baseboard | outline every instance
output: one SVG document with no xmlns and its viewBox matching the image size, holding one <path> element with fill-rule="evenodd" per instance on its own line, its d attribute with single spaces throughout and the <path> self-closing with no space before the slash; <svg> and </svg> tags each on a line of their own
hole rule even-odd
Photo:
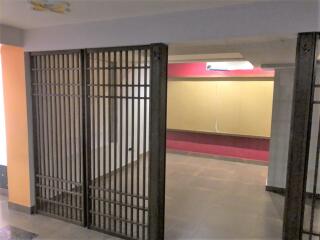
<svg viewBox="0 0 320 240">
<path fill-rule="evenodd" d="M 281 195 L 285 195 L 285 188 L 270 186 L 266 186 L 265 189 L 266 191 L 276 193 Z"/>
<path fill-rule="evenodd" d="M 18 204 L 12 202 L 8 202 L 8 208 L 13 210 L 22 212 L 30 214 L 32 214 L 36 211 L 35 210 L 34 206 L 29 207 Z"/>
<path fill-rule="evenodd" d="M 7 196 L 8 196 L 8 189 L 4 188 L 0 188 L 0 195 Z"/>
<path fill-rule="evenodd" d="M 270 186 L 266 186 L 265 189 L 266 191 L 276 193 L 284 196 L 286 192 L 286 189 L 285 188 Z M 313 193 L 309 192 L 306 192 L 306 196 L 307 198 L 311 198 L 313 197 Z M 316 199 L 320 199 L 320 194 L 318 193 L 316 194 L 315 195 Z"/>
<path fill-rule="evenodd" d="M 6 189 L 8 188 L 7 177 L 7 166 L 4 165 L 0 165 L 0 188 Z"/>
<path fill-rule="evenodd" d="M 168 153 L 180 154 L 184 155 L 197 156 L 201 157 L 210 158 L 217 160 L 221 160 L 234 162 L 238 162 L 252 164 L 266 166 L 268 166 L 268 162 L 264 161 L 257 160 L 247 159 L 232 157 L 228 157 L 219 155 L 207 154 L 208 153 L 193 152 L 178 150 L 171 149 L 167 148 L 166 151 Z"/>
</svg>

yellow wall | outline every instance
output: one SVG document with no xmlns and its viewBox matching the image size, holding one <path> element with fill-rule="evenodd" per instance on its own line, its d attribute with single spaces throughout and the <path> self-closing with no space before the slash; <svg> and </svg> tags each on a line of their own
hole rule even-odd
<svg viewBox="0 0 320 240">
<path fill-rule="evenodd" d="M 215 133 L 264 137 L 270 137 L 272 108 L 273 88 L 273 79 L 254 79 L 242 78 L 241 81 L 235 81 L 231 78 L 225 79 L 216 81 L 192 80 L 181 80 L 169 81 L 168 86 L 168 128 L 173 129 Z"/>
<path fill-rule="evenodd" d="M 9 201 L 21 205 L 31 207 L 30 190 L 29 161 L 28 150 L 28 139 L 27 116 L 27 103 L 25 78 L 24 59 L 24 50 L 21 48 L 3 45 L 0 48 L 2 65 L 4 98 L 6 131 L 8 174 L 8 185 Z"/>
</svg>

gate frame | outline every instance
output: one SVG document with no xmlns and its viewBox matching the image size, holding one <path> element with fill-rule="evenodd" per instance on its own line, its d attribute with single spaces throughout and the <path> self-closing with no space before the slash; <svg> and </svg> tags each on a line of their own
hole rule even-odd
<svg viewBox="0 0 320 240">
<path fill-rule="evenodd" d="M 306 187 L 308 168 L 308 163 L 310 140 L 312 120 L 312 112 L 314 92 L 316 59 L 317 47 L 317 43 L 320 38 L 320 32 L 298 33 L 296 53 L 295 72 L 293 96 L 293 106 L 292 110 L 289 148 L 288 155 L 287 180 L 285 200 L 285 205 L 283 221 L 283 239 L 289 240 L 296 239 L 302 239 L 304 214 L 306 191 Z"/>
<path fill-rule="evenodd" d="M 159 240 L 164 239 L 165 207 L 165 189 L 166 167 L 166 131 L 167 99 L 167 76 L 168 54 L 168 47 L 164 44 L 151 44 L 151 78 L 153 81 L 153 85 L 151 82 L 150 97 L 150 137 L 149 173 L 149 240 Z"/>
<path fill-rule="evenodd" d="M 151 53 L 151 57 L 150 84 L 151 82 L 150 94 L 149 135 L 150 153 L 149 158 L 154 160 L 149 162 L 149 182 L 148 186 L 149 196 L 149 224 L 148 234 L 150 240 L 160 240 L 164 238 L 165 204 L 166 148 L 166 130 L 167 96 L 167 76 L 168 54 L 168 45 L 161 43 L 155 43 L 153 44 L 117 47 L 104 47 L 107 49 L 128 48 L 142 46 L 149 46 Z M 88 192 L 88 176 L 89 172 L 88 167 L 88 158 L 90 158 L 90 152 L 88 152 L 88 144 L 90 144 L 90 124 L 87 113 L 90 106 L 87 96 L 88 89 L 87 86 L 88 77 L 86 52 L 91 49 L 85 48 L 81 49 L 77 49 L 80 53 L 82 67 L 81 71 L 82 79 L 82 102 L 82 121 L 84 130 L 82 142 L 83 148 L 83 160 L 82 164 L 83 168 L 83 227 L 89 228 L 90 214 L 88 213 L 90 202 Z M 71 50 L 60 50 L 28 52 L 25 53 L 25 70 L 27 82 L 28 113 L 29 145 L 30 167 L 31 189 L 31 198 L 35 199 L 36 194 L 35 187 L 35 176 L 36 154 L 33 153 L 37 147 L 34 143 L 34 137 L 36 129 L 33 126 L 36 116 L 34 113 L 31 89 L 32 74 L 30 70 L 31 66 L 30 61 L 32 54 L 38 53 L 67 52 Z M 32 202 L 36 209 L 36 201 Z"/>
</svg>

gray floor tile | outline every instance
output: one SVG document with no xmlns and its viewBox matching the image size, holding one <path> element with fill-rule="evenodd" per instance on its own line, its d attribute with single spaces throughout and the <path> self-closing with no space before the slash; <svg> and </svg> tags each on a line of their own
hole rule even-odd
<svg viewBox="0 0 320 240">
<path fill-rule="evenodd" d="M 208 239 L 212 240 L 225 239 L 280 239 L 282 227 L 283 197 L 265 191 L 265 185 L 267 173 L 267 166 L 211 159 L 207 157 L 201 157 L 170 153 L 167 156 L 166 203 L 166 223 L 165 236 L 166 240 L 181 239 Z M 0 195 L 0 227 L 11 225 L 38 234 L 37 239 L 117 239 L 108 235 L 89 230 L 85 228 L 58 220 L 39 215 L 30 215 L 7 209 L 7 198 Z"/>
</svg>

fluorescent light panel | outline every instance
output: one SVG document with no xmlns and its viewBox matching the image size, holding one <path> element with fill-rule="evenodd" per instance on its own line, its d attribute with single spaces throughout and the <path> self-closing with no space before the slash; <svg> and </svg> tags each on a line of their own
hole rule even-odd
<svg viewBox="0 0 320 240">
<path fill-rule="evenodd" d="M 175 63 L 194 62 L 199 62 L 228 61 L 239 61 L 243 60 L 243 56 L 239 53 L 235 52 L 234 53 L 230 52 L 232 53 L 224 53 L 196 54 L 183 54 L 175 55 L 169 54 L 169 63 Z"/>
<path fill-rule="evenodd" d="M 214 71 L 214 70 L 218 71 L 222 71 L 241 70 L 250 70 L 254 69 L 254 66 L 248 61 L 221 61 L 217 62 L 207 62 L 206 66 L 206 70 L 209 71 Z"/>
</svg>

